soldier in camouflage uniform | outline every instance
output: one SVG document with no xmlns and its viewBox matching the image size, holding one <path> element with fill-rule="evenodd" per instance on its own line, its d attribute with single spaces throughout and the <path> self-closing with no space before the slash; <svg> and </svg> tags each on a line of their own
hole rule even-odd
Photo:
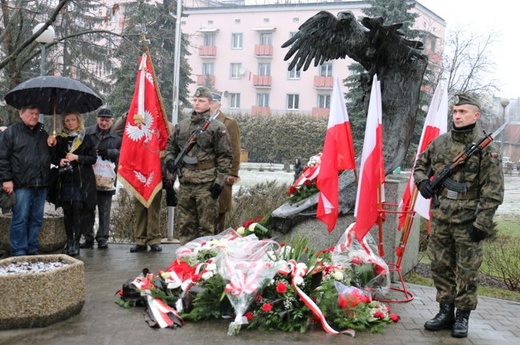
<svg viewBox="0 0 520 345">
<path fill-rule="evenodd" d="M 178 235 L 180 242 L 184 244 L 198 237 L 213 235 L 215 222 L 218 215 L 218 204 L 217 200 L 223 188 L 226 177 L 230 174 L 231 164 L 233 157 L 230 140 L 225 127 L 221 122 L 215 119 L 210 124 L 208 128 L 197 138 L 196 143 L 187 155 L 187 159 L 183 160 L 182 175 L 179 179 L 180 185 L 178 196 L 177 217 L 179 230 Z M 185 146 L 191 134 L 195 131 L 212 115 L 210 108 L 212 100 L 212 95 L 209 89 L 202 87 L 196 90 L 193 101 L 194 109 L 190 118 L 184 120 L 177 124 L 174 131 L 168 140 L 167 151 L 165 161 L 167 168 L 171 173 L 175 173 L 174 168 L 174 159 Z"/>
<path fill-rule="evenodd" d="M 429 253 L 434 284 L 437 290 L 436 300 L 440 303 L 440 312 L 432 319 L 427 321 L 424 326 L 426 330 L 435 331 L 452 328 L 452 337 L 462 338 L 467 336 L 470 311 L 477 308 L 477 290 L 479 271 L 482 261 L 482 240 L 488 237 L 493 229 L 493 217 L 497 207 L 503 202 L 504 185 L 501 161 L 496 145 L 492 143 L 481 152 L 477 152 L 458 168 L 450 178 L 457 190 L 450 190 L 444 186 L 438 193 L 438 205 L 432 205 L 431 210 L 432 229 L 429 239 Z M 467 94 L 459 94 L 456 99 L 453 109 L 453 127 L 451 131 L 440 136 L 432 141 L 428 147 L 419 157 L 414 170 L 414 179 L 422 196 L 428 199 L 435 195 L 430 183 L 430 177 L 438 175 L 446 165 L 450 164 L 454 158 L 473 142 L 477 142 L 484 136 L 479 134 L 476 122 L 480 116 L 480 105 L 477 99 Z"/>
</svg>

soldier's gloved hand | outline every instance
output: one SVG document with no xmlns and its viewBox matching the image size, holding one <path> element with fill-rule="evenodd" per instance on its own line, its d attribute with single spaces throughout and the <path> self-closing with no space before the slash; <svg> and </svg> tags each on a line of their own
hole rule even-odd
<svg viewBox="0 0 520 345">
<path fill-rule="evenodd" d="M 167 161 L 166 166 L 167 170 L 172 174 L 174 174 L 175 170 L 175 164 L 173 160 L 174 159 L 169 159 L 171 160 Z"/>
<path fill-rule="evenodd" d="M 98 150 L 97 154 L 104 160 L 108 160 L 108 151 L 105 149 L 101 149 L 103 150 Z"/>
<path fill-rule="evenodd" d="M 210 188 L 211 196 L 213 199 L 217 199 L 221 193 L 223 189 L 224 188 L 220 185 L 216 183 L 213 183 Z"/>
<path fill-rule="evenodd" d="M 172 187 L 166 188 L 166 202 L 167 206 L 172 207 L 176 207 L 178 203 L 178 201 L 175 190 L 174 191 L 173 185 Z"/>
<path fill-rule="evenodd" d="M 431 184 L 430 180 L 424 180 L 419 183 L 418 188 L 422 196 L 426 199 L 430 199 L 434 194 L 434 192 L 431 186 Z"/>
<path fill-rule="evenodd" d="M 469 234 L 473 242 L 479 242 L 489 237 L 489 232 L 484 230 L 482 230 L 474 226 L 470 229 L 470 230 Z"/>
</svg>

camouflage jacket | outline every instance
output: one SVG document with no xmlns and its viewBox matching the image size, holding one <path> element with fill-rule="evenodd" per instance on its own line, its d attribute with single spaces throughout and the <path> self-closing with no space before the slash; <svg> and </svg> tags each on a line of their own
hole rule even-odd
<svg viewBox="0 0 520 345">
<path fill-rule="evenodd" d="M 188 156 L 197 158 L 197 163 L 193 164 L 184 163 L 182 169 L 183 176 L 180 180 L 181 183 L 193 183 L 197 184 L 213 182 L 223 186 L 226 178 L 230 172 L 233 155 L 229 137 L 223 124 L 217 120 L 213 120 L 205 131 L 198 136 L 196 143 L 188 154 Z M 176 157 L 186 144 L 191 134 L 201 126 L 210 114 L 209 109 L 207 112 L 199 114 L 193 112 L 191 117 L 182 121 L 176 125 L 174 131 L 168 138 L 167 151 L 165 158 L 165 163 L 170 160 Z"/>
<path fill-rule="evenodd" d="M 493 142 L 483 150 L 474 154 L 452 174 L 451 179 L 456 182 L 465 183 L 468 192 L 476 196 L 465 200 L 456 200 L 445 197 L 441 191 L 438 197 L 440 206 L 431 208 L 432 216 L 442 221 L 458 224 L 473 222 L 473 225 L 482 230 L 491 231 L 493 227 L 493 217 L 496 210 L 503 201 L 504 189 L 504 178 L 497 147 Z M 445 166 L 451 163 L 454 158 L 473 142 L 478 142 L 483 136 L 478 135 L 478 130 L 476 125 L 474 129 L 458 130 L 454 129 L 434 139 L 423 153 L 419 156 L 414 171 L 414 180 L 417 185 L 422 181 L 432 176 L 437 176 Z"/>
</svg>

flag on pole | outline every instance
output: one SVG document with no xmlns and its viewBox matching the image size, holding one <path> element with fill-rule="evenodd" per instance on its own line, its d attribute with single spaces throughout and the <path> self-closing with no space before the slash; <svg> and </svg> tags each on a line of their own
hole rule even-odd
<svg viewBox="0 0 520 345">
<path fill-rule="evenodd" d="M 427 113 L 420 140 L 415 157 L 414 166 L 420 154 L 426 149 L 433 139 L 447 131 L 448 105 L 448 92 L 444 82 L 441 80 L 435 91 L 429 108 Z M 416 189 L 413 177 L 413 168 L 403 194 L 400 205 L 402 211 L 408 211 L 413 210 L 426 219 L 429 219 L 429 211 L 431 199 L 424 199 L 421 194 L 414 191 Z M 398 230 L 404 226 L 407 212 L 403 212 L 399 217 Z M 411 197 L 416 193 L 415 203 L 413 203 L 414 198 Z"/>
<path fill-rule="evenodd" d="M 167 123 L 156 86 L 155 77 L 149 55 L 144 52 L 139 61 L 134 95 L 129 109 L 121 146 L 118 171 L 119 179 L 127 188 L 144 206 L 148 207 L 156 194 L 162 190 L 161 151 L 165 151 L 168 135 Z"/>
<path fill-rule="evenodd" d="M 317 179 L 317 186 L 319 190 L 318 207 L 316 217 L 326 224 L 329 232 L 333 230 L 337 220 L 339 203 L 338 176 L 339 170 L 356 169 L 353 141 L 348 115 L 341 87 L 340 79 L 336 76 L 332 96 L 331 105 L 327 130 L 324 144 L 319 173 Z"/>
<path fill-rule="evenodd" d="M 368 111 L 364 141 L 361 161 L 355 209 L 356 222 L 353 228 L 357 239 L 361 241 L 369 231 L 377 222 L 379 215 L 380 201 L 384 201 L 383 191 L 384 177 L 384 166 L 382 144 L 382 100 L 381 96 L 380 83 L 377 79 L 377 75 L 374 75 L 373 80 Z"/>
</svg>

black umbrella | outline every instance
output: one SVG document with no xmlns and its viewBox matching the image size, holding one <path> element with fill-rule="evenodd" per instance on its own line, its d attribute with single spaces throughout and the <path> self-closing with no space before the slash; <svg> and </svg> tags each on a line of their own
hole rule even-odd
<svg viewBox="0 0 520 345">
<path fill-rule="evenodd" d="M 103 104 L 103 100 L 93 91 L 81 82 L 77 80 L 70 78 L 58 76 L 39 76 L 23 82 L 7 93 L 4 98 L 6 103 L 18 109 L 28 105 L 37 105 L 42 114 L 51 115 L 61 114 L 66 111 L 77 111 L 81 113 L 92 111 L 98 108 Z"/>
</svg>

